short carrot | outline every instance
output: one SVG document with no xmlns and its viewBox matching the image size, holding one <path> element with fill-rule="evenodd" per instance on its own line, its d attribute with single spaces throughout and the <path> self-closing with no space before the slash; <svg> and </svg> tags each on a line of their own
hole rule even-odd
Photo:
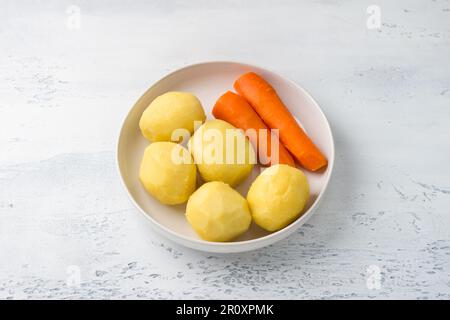
<svg viewBox="0 0 450 320">
<path fill-rule="evenodd" d="M 325 157 L 306 134 L 283 103 L 273 87 L 261 77 L 251 71 L 243 75 L 235 81 L 234 87 L 239 94 L 247 100 L 269 128 L 274 129 L 279 129 L 279 136 L 281 141 L 284 145 L 299 162 L 305 168 L 314 172 L 327 165 L 327 161 Z"/>
<path fill-rule="evenodd" d="M 278 139 L 278 136 L 271 132 L 258 115 L 244 98 L 232 92 L 228 91 L 218 99 L 212 111 L 213 115 L 217 118 L 228 122 L 235 126 L 248 132 L 247 130 L 252 129 L 256 131 L 256 134 L 247 134 L 247 136 L 254 147 L 258 151 L 260 163 L 264 165 L 272 165 L 278 163 L 295 166 L 295 163 L 292 157 L 280 142 L 278 148 L 278 159 L 271 159 L 271 138 Z M 259 130 L 266 130 L 266 136 L 261 135 Z"/>
</svg>

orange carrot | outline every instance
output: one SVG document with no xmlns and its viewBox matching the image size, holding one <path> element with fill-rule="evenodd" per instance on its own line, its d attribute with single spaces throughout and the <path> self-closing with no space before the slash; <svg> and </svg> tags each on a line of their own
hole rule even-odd
<svg viewBox="0 0 450 320">
<path fill-rule="evenodd" d="M 234 86 L 238 93 L 246 99 L 270 129 L 279 129 L 279 136 L 281 141 L 304 168 L 315 171 L 327 165 L 327 161 L 324 156 L 302 129 L 281 100 L 272 86 L 259 76 L 253 72 L 249 72 L 237 79 Z"/>
<path fill-rule="evenodd" d="M 292 157 L 280 142 L 279 144 L 278 161 L 275 159 L 266 158 L 271 156 L 271 134 L 275 139 L 279 139 L 275 134 L 270 132 L 270 129 L 266 126 L 262 120 L 244 98 L 232 92 L 228 91 L 218 99 L 212 111 L 213 115 L 217 118 L 228 122 L 237 127 L 246 131 L 250 129 L 256 130 L 256 135 L 247 134 L 247 136 L 254 147 L 258 151 L 260 163 L 264 165 L 269 165 L 269 159 L 270 159 L 270 165 L 278 163 L 295 166 L 295 163 Z M 266 139 L 263 139 L 264 136 L 260 136 L 260 130 L 262 129 L 266 130 Z"/>
</svg>

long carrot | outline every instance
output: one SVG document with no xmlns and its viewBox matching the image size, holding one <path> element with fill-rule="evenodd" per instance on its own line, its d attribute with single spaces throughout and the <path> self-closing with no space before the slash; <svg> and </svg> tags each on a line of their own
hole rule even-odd
<svg viewBox="0 0 450 320">
<path fill-rule="evenodd" d="M 281 141 L 284 145 L 299 162 L 304 168 L 315 171 L 327 165 L 327 161 L 324 156 L 302 129 L 281 100 L 272 86 L 261 77 L 251 71 L 243 75 L 235 81 L 234 87 L 238 93 L 246 99 L 270 129 L 279 129 L 279 136 Z"/>
<path fill-rule="evenodd" d="M 295 166 L 295 163 L 292 157 L 280 142 L 279 144 L 278 151 L 278 159 L 271 159 L 271 138 L 279 139 L 275 134 L 270 132 L 270 129 L 266 126 L 262 120 L 244 98 L 232 92 L 228 91 L 218 99 L 212 111 L 213 115 L 217 118 L 228 122 L 235 126 L 244 130 L 245 131 L 251 129 L 256 130 L 256 135 L 247 134 L 247 136 L 254 147 L 258 151 L 260 163 L 264 165 L 272 165 L 278 163 Z M 261 129 L 266 130 L 266 139 L 259 133 Z M 270 163 L 266 160 L 270 159 Z"/>
</svg>

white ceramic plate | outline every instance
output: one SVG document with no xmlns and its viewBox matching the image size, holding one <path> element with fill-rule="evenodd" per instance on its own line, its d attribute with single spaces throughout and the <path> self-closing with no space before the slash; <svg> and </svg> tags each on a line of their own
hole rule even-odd
<svg viewBox="0 0 450 320">
<path fill-rule="evenodd" d="M 317 208 L 326 190 L 332 171 L 334 163 L 334 144 L 331 130 L 327 120 L 318 105 L 305 90 L 290 80 L 272 71 L 246 64 L 231 62 L 206 62 L 185 67 L 169 74 L 157 82 L 149 89 L 143 95 L 132 108 L 124 121 L 119 137 L 117 153 L 118 168 L 125 188 L 133 203 L 150 221 L 154 229 L 173 241 L 191 248 L 211 252 L 240 252 L 260 248 L 274 243 L 294 232 L 309 218 Z M 153 99 L 168 91 L 184 91 L 191 92 L 199 98 L 209 119 L 213 118 L 211 114 L 212 107 L 221 94 L 229 90 L 233 90 L 233 83 L 239 76 L 248 71 L 253 71 L 265 78 L 277 91 L 282 100 L 296 118 L 301 120 L 301 124 L 311 138 L 327 158 L 329 162 L 325 171 L 318 173 L 312 173 L 304 170 L 310 184 L 311 196 L 303 215 L 295 221 L 280 231 L 269 233 L 252 224 L 250 230 L 233 242 L 221 243 L 204 241 L 198 237 L 188 223 L 184 215 L 186 205 L 168 206 L 161 204 L 148 194 L 141 185 L 138 176 L 139 166 L 144 150 L 149 143 L 141 134 L 138 125 L 141 114 Z M 252 174 L 246 181 L 236 188 L 245 197 L 251 183 L 261 170 L 256 165 Z"/>
</svg>

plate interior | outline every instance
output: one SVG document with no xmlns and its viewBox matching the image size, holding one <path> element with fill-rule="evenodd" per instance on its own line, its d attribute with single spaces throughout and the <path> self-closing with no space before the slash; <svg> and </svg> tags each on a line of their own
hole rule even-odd
<svg viewBox="0 0 450 320">
<path fill-rule="evenodd" d="M 328 159 L 332 156 L 333 144 L 330 130 L 326 119 L 321 112 L 319 107 L 305 91 L 290 81 L 270 71 L 237 63 L 225 62 L 218 62 L 195 65 L 181 69 L 160 80 L 147 91 L 134 106 L 128 115 L 123 125 L 119 140 L 118 155 L 119 168 L 125 185 L 137 205 L 149 216 L 154 220 L 177 234 L 188 238 L 199 239 L 186 220 L 184 214 L 186 205 L 168 206 L 160 203 L 147 193 L 140 183 L 138 176 L 140 163 L 144 150 L 151 143 L 141 135 L 138 124 L 141 114 L 154 98 L 168 91 L 184 91 L 191 92 L 199 98 L 207 115 L 208 119 L 213 119 L 211 111 L 217 99 L 228 90 L 233 91 L 233 83 L 242 74 L 249 71 L 253 71 L 261 75 L 275 88 L 285 104 L 296 118 L 301 121 L 301 125 Z M 306 175 L 310 185 L 311 195 L 303 216 L 307 215 L 308 211 L 324 188 L 330 170 L 330 166 L 323 171 L 315 174 L 299 167 Z M 252 223 L 251 229 L 234 242 L 260 238 L 270 234 Z M 251 175 L 240 185 L 236 189 L 245 197 L 252 182 L 258 175 L 263 168 L 256 165 Z M 198 186 L 202 183 L 199 178 Z"/>
</svg>

